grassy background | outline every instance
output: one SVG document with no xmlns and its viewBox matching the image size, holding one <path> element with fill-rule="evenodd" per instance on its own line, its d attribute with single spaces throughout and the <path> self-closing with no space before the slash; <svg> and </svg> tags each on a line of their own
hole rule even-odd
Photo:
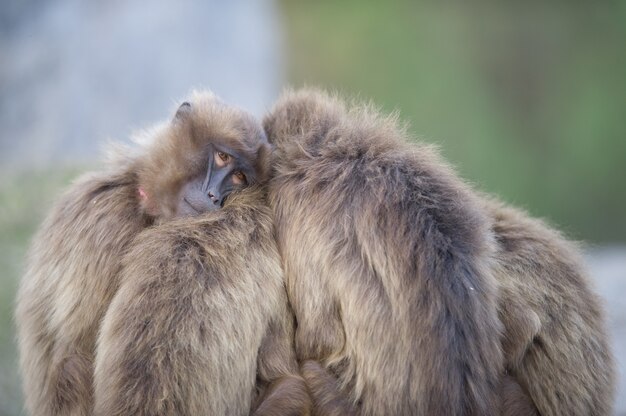
<svg viewBox="0 0 626 416">
<path fill-rule="evenodd" d="M 415 136 L 440 145 L 443 154 L 458 167 L 462 175 L 482 188 L 549 220 L 575 238 L 604 243 L 626 241 L 626 86 L 626 2 L 455 2 L 293 1 L 281 2 L 285 18 L 289 78 L 294 85 L 321 85 L 372 100 L 388 111 L 399 109 L 402 119 L 410 121 Z"/>
</svg>

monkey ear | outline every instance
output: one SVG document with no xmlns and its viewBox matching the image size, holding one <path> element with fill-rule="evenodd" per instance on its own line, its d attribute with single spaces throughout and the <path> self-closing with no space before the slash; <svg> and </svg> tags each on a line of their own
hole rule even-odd
<svg viewBox="0 0 626 416">
<path fill-rule="evenodd" d="M 183 102 L 179 107 L 176 112 L 175 117 L 176 120 L 180 120 L 186 118 L 189 114 L 191 111 L 191 104 L 188 102 Z"/>
</svg>

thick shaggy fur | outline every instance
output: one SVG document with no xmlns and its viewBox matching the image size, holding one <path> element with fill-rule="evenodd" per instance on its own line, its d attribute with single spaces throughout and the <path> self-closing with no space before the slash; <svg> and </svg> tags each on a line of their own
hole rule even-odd
<svg viewBox="0 0 626 416">
<path fill-rule="evenodd" d="M 348 106 L 337 98 L 317 91 L 286 92 L 263 122 L 269 139 L 275 146 L 275 175 L 270 184 L 270 202 L 274 210 L 277 237 L 286 275 L 288 295 L 297 318 L 296 351 L 299 359 L 319 362 L 303 364 L 303 374 L 309 384 L 317 414 L 359 413 L 364 415 L 401 414 L 428 415 L 533 415 L 610 415 L 613 390 L 612 363 L 599 302 L 590 290 L 576 252 L 557 233 L 520 213 L 485 199 L 464 185 L 431 148 L 411 143 L 392 117 L 384 117 L 367 106 Z"/>
<path fill-rule="evenodd" d="M 500 284 L 499 314 L 505 326 L 505 332 L 502 342 L 507 373 L 520 384 L 519 390 L 529 396 L 541 415 L 611 415 L 615 388 L 614 367 L 603 312 L 598 298 L 593 292 L 578 250 L 558 233 L 539 221 L 530 218 L 523 212 L 486 198 L 485 207 L 493 221 L 492 227 L 497 243 L 494 270 Z M 535 414 L 529 411 L 508 412 L 505 405 L 503 414 L 520 415 Z M 511 394 L 502 394 L 506 398 L 511 398 Z"/>
<path fill-rule="evenodd" d="M 364 415 L 403 414 L 430 415 L 493 414 L 498 402 L 497 390 L 504 368 L 499 339 L 503 328 L 497 314 L 497 285 L 490 263 L 495 249 L 484 210 L 470 189 L 429 148 L 412 146 L 392 118 L 384 118 L 366 107 L 348 108 L 337 99 L 315 92 L 286 93 L 263 123 L 269 139 L 275 146 L 275 176 L 270 183 L 270 202 L 274 210 L 277 237 L 285 271 L 288 294 L 297 318 L 296 347 L 299 358 L 319 361 L 337 375 L 344 390 Z"/>
<path fill-rule="evenodd" d="M 99 325 L 120 284 L 123 256 L 132 249 L 132 257 L 127 262 L 129 270 L 124 271 L 125 283 L 132 290 L 141 282 L 132 279 L 155 280 L 148 272 L 163 274 L 155 267 L 143 271 L 132 267 L 132 260 L 141 261 L 138 257 L 146 257 L 160 265 L 183 256 L 185 247 L 164 244 L 171 252 L 158 251 L 164 259 L 155 258 L 154 253 L 141 249 L 153 246 L 145 242 L 156 235 L 151 231 L 140 238 L 133 249 L 133 241 L 146 227 L 167 221 L 174 213 L 179 189 L 188 179 L 207 171 L 207 143 L 223 143 L 255 164 L 260 178 L 267 176 L 267 143 L 260 124 L 246 113 L 226 106 L 210 93 L 194 93 L 190 99 L 192 110 L 145 133 L 140 137 L 141 145 L 131 149 L 123 149 L 104 172 L 85 175 L 58 202 L 33 240 L 26 273 L 19 288 L 16 316 L 26 409 L 33 415 L 87 415 L 93 407 L 93 365 Z M 245 202 L 236 212 L 255 214 L 260 224 L 253 229 L 247 221 L 224 222 L 228 213 L 206 214 L 205 223 L 219 222 L 221 231 L 229 225 L 234 229 L 210 234 L 215 245 L 208 259 L 195 259 L 199 265 L 214 261 L 207 273 L 219 269 L 222 274 L 211 274 L 206 280 L 206 298 L 214 297 L 214 305 L 190 305 L 189 309 L 179 310 L 179 300 L 171 299 L 171 320 L 179 320 L 181 332 L 212 316 L 177 315 L 197 311 L 212 311 L 221 305 L 224 309 L 208 328 L 203 339 L 212 339 L 211 326 L 215 328 L 228 310 L 235 317 L 242 313 L 240 328 L 221 327 L 230 337 L 204 345 L 218 355 L 218 348 L 244 348 L 248 356 L 237 358 L 249 366 L 255 358 L 260 345 L 258 332 L 268 328 L 248 326 L 265 322 L 281 323 L 272 314 L 251 323 L 243 318 L 252 312 L 237 308 L 259 293 L 254 286 L 237 293 L 214 283 L 216 279 L 236 280 L 243 274 L 241 262 L 253 254 L 270 256 L 266 259 L 250 260 L 255 267 L 278 268 L 255 284 L 271 284 L 262 313 L 284 311 L 283 300 L 276 291 L 276 277 L 279 272 L 272 243 L 265 247 L 241 247 L 235 251 L 217 252 L 232 243 L 233 235 L 259 237 L 248 241 L 267 244 L 269 230 L 262 210 L 256 211 Z M 162 284 L 188 279 L 190 286 L 197 287 L 201 275 L 184 275 L 196 271 L 191 257 L 185 258 L 191 261 Z M 199 227 L 195 232 L 198 242 L 186 246 L 191 256 L 207 252 L 208 241 Z M 228 380 L 228 366 L 223 372 L 203 381 L 208 384 Z M 200 373 L 203 362 L 186 361 L 179 365 L 193 365 L 186 370 Z M 175 223 L 183 228 L 179 240 L 184 240 L 191 232 L 184 219 Z M 163 315 L 164 299 L 156 299 L 156 306 L 141 305 Z M 121 316 L 112 310 L 109 315 L 111 334 L 116 336 L 114 322 Z M 289 368 L 292 358 L 285 349 L 280 351 L 285 353 L 284 362 L 277 369 Z M 99 386 L 115 386 L 125 380 L 100 380 Z M 151 328 L 161 330 L 169 329 L 166 322 L 152 322 Z M 127 295 L 121 293 L 115 304 L 124 304 Z M 226 277 L 221 277 L 231 264 L 238 264 Z M 202 404 L 212 398 L 198 396 L 193 398 Z M 273 376 L 277 371 L 266 370 L 260 377 Z M 129 360 L 122 356 L 106 355 L 109 359 Z M 226 301 L 232 299 L 239 302 L 232 309 Z M 169 225 L 163 236 L 171 236 L 173 227 Z M 111 390 L 106 389 L 107 400 L 114 400 Z M 263 199 L 257 196 L 253 203 L 263 203 Z M 134 327 L 129 327 L 125 333 L 133 334 Z M 147 409 L 157 404 L 144 402 Z M 166 330 L 167 337 L 178 335 Z M 243 392 L 241 397 L 248 398 L 250 392 Z M 100 338 L 104 348 L 107 339 Z M 225 356 L 234 357 L 227 350 Z"/>
<path fill-rule="evenodd" d="M 282 402 L 275 413 L 264 413 L 261 408 L 257 414 L 304 414 L 302 409 L 289 413 L 283 408 L 308 399 L 304 382 L 295 375 L 298 371 L 293 350 L 293 316 L 288 309 L 279 258 L 273 236 L 272 220 L 261 190 L 249 188 L 230 198 L 223 209 L 198 217 L 173 221 L 142 232 L 125 258 L 120 287 L 104 319 L 98 345 L 95 375 L 95 415 L 243 415 L 248 413 L 254 397 L 257 374 L 257 353 L 260 349 L 258 373 L 260 379 L 266 381 L 292 374 L 298 388 L 280 393 L 293 398 Z"/>
</svg>

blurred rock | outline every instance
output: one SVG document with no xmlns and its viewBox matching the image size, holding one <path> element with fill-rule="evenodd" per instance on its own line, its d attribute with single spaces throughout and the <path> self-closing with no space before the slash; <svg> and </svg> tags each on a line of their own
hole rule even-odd
<svg viewBox="0 0 626 416">
<path fill-rule="evenodd" d="M 613 340 L 614 352 L 618 368 L 618 390 L 616 395 L 615 414 L 621 416 L 626 415 L 626 297 L 626 247 L 618 246 L 612 247 L 608 246 L 589 250 L 587 254 L 587 261 L 595 281 L 596 288 L 605 301 L 607 313 L 609 320 L 609 326 Z"/>
<path fill-rule="evenodd" d="M 261 115 L 275 97 L 282 81 L 277 14 L 273 0 L 201 1 L 129 1 L 29 0 L 22 3 L 10 0 L 0 13 L 0 101 L 0 166 L 2 170 L 24 169 L 61 163 L 87 163 L 98 158 L 101 146 L 107 138 L 126 139 L 133 129 L 140 128 L 169 116 L 175 103 L 193 88 L 210 88 L 226 101 Z"/>
</svg>

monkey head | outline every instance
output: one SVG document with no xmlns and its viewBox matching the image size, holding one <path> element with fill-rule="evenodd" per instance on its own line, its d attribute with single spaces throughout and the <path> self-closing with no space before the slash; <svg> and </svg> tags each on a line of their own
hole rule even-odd
<svg viewBox="0 0 626 416">
<path fill-rule="evenodd" d="M 252 184 L 264 182 L 268 176 L 270 147 L 260 123 L 251 115 L 239 109 L 225 105 L 220 99 L 210 92 L 194 92 L 190 98 L 179 106 L 173 118 L 158 129 L 138 168 L 138 195 L 142 209 L 150 217 L 162 219 L 194 215 L 221 208 L 230 194 Z"/>
</svg>

